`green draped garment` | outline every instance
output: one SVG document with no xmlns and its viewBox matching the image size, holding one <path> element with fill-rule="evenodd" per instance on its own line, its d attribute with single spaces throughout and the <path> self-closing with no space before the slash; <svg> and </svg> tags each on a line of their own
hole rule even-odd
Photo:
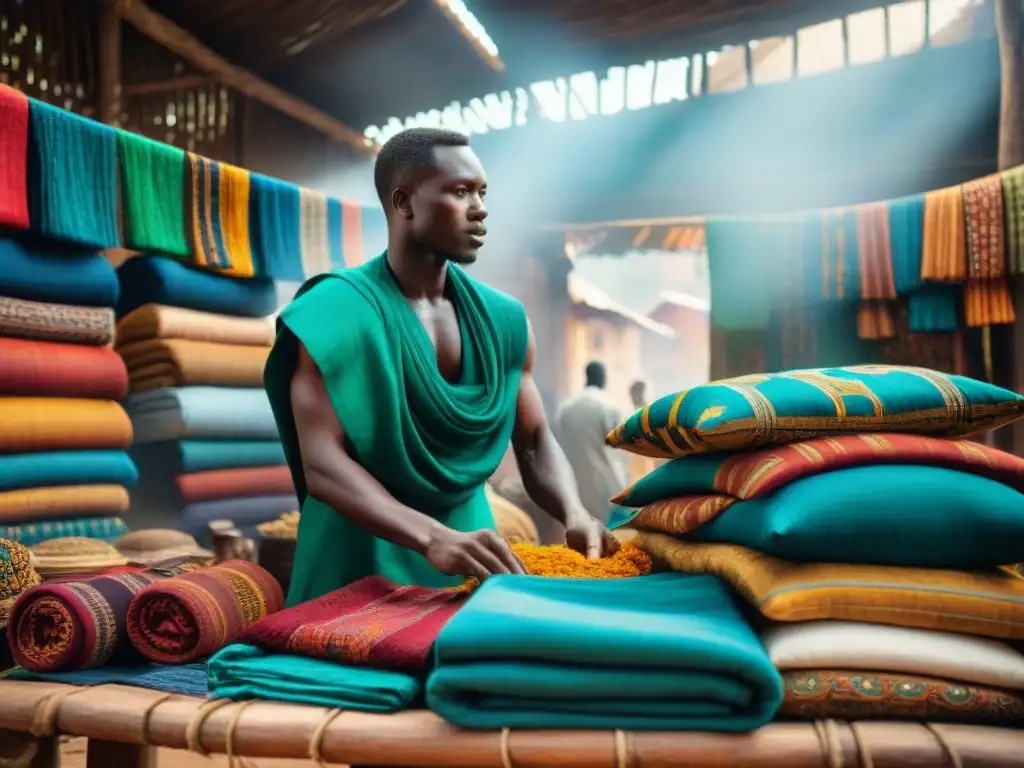
<svg viewBox="0 0 1024 768">
<path fill-rule="evenodd" d="M 462 374 L 451 384 L 440 375 L 432 342 L 382 254 L 357 268 L 328 272 L 309 279 L 279 316 L 277 337 L 263 376 L 302 509 L 288 604 L 293 605 L 318 597 L 369 575 L 379 575 L 398 583 L 437 587 L 454 586 L 461 580 L 438 573 L 422 555 L 372 536 L 307 492 L 290 399 L 290 387 L 300 341 L 320 369 L 334 410 L 346 433 L 349 454 L 402 503 L 460 531 L 494 529 L 494 521 L 482 487 L 504 456 L 511 436 L 528 335 L 525 311 L 519 301 L 476 281 L 455 265 L 449 264 L 446 292 L 457 312 L 462 343 Z"/>
<path fill-rule="evenodd" d="M 295 655 L 268 653 L 254 646 L 236 643 L 225 647 L 212 657 L 208 664 L 209 698 L 238 701 L 264 699 L 316 706 L 379 713 L 389 713 L 404 710 L 416 702 L 421 693 L 421 682 L 412 676 L 392 671 L 342 665 L 337 662 Z"/>
<path fill-rule="evenodd" d="M 524 576 L 489 577 L 442 630 L 435 644 L 435 667 L 426 682 L 426 701 L 431 710 L 458 727 L 483 730 L 501 728 L 751 731 L 771 721 L 783 700 L 783 683 L 758 638 L 742 617 L 727 586 L 714 576 L 671 574 L 622 579 L 565 579 Z"/>
</svg>

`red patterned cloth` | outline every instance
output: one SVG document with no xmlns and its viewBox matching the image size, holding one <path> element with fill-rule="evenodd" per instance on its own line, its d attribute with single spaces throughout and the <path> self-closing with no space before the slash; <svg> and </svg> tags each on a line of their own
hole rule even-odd
<svg viewBox="0 0 1024 768">
<path fill-rule="evenodd" d="M 433 589 L 416 586 L 398 586 L 381 577 L 372 576 L 308 602 L 290 608 L 249 627 L 237 640 L 269 650 L 336 661 L 347 664 L 415 674 L 426 670 L 432 645 L 443 627 L 466 600 L 468 592 L 450 589 Z"/>
<path fill-rule="evenodd" d="M 27 164 L 29 113 L 29 100 L 23 93 L 0 84 L 0 225 L 20 229 L 29 229 L 29 216 L 27 188 Z"/>
<path fill-rule="evenodd" d="M 235 641 L 246 628 L 283 608 L 284 599 L 280 585 L 267 571 L 249 562 L 232 560 L 198 572 L 185 574 L 144 588 L 132 600 L 127 613 L 127 634 L 134 648 L 149 661 L 170 664 L 183 664 L 209 655 Z"/>
<path fill-rule="evenodd" d="M 287 465 L 266 467 L 255 467 L 215 470 L 179 475 L 174 479 L 184 503 L 189 504 L 197 502 L 246 496 L 280 495 L 294 493 L 294 486 L 290 470 Z"/>
</svg>

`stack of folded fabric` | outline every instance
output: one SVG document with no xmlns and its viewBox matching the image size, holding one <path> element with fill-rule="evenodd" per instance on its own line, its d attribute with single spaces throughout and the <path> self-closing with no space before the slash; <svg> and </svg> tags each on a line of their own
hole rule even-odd
<svg viewBox="0 0 1024 768">
<path fill-rule="evenodd" d="M 647 475 L 612 501 L 637 510 L 631 521 L 654 560 L 688 574 L 715 574 L 731 584 L 764 617 L 768 652 L 787 682 L 782 715 L 806 718 L 903 718 L 1001 724 L 1019 719 L 1024 711 L 1023 657 L 1003 641 L 1024 638 L 1024 581 L 1007 564 L 1024 562 L 1024 460 L 963 438 L 1015 421 L 1024 413 L 1024 397 L 981 382 L 922 369 L 864 366 L 743 377 L 705 385 L 656 401 L 632 416 L 608 436 L 608 444 L 645 455 L 676 458 Z"/>
<path fill-rule="evenodd" d="M 122 359 L 109 348 L 114 332 L 114 309 L 118 296 L 117 273 L 101 253 L 28 238 L 0 240 L 0 422 L 0 535 L 29 545 L 61 536 L 81 536 L 113 540 L 126 532 L 122 516 L 128 509 L 128 487 L 136 483 L 137 471 L 126 450 L 131 442 L 131 424 L 119 402 L 127 390 L 127 376 Z"/>
<path fill-rule="evenodd" d="M 121 287 L 116 349 L 127 366 L 131 392 L 125 403 L 137 435 L 132 455 L 139 465 L 141 481 L 131 503 L 137 526 L 179 528 L 205 540 L 208 521 L 229 518 L 249 536 L 256 525 L 298 507 L 270 406 L 262 387 L 262 371 L 275 333 L 269 316 L 276 307 L 275 289 L 271 280 L 254 278 L 242 280 L 194 268 L 167 257 L 149 255 L 128 259 L 118 270 Z"/>
</svg>

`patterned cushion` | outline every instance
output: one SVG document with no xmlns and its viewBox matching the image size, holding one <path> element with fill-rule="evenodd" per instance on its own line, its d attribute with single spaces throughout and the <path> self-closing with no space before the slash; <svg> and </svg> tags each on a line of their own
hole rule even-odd
<svg viewBox="0 0 1024 768">
<path fill-rule="evenodd" d="M 774 621 L 849 620 L 954 632 L 1000 638 L 1024 639 L 1024 579 L 1008 568 L 977 572 L 840 564 L 794 564 L 736 545 L 688 543 L 663 534 L 640 532 L 640 543 L 658 564 L 683 573 L 712 574 L 723 579 L 767 618 Z"/>
<path fill-rule="evenodd" d="M 803 562 L 854 563 L 961 569 L 983 568 L 1024 561 L 1024 493 L 985 478 L 943 468 L 893 465 L 858 467 L 805 478 L 766 496 L 730 504 L 716 514 L 710 514 L 688 537 L 695 541 L 739 544 L 770 555 Z M 638 527 L 673 532 L 673 512 L 685 513 L 690 507 L 682 498 L 674 511 L 671 502 L 660 502 L 660 506 L 671 508 L 658 517 L 644 509 L 633 523 Z"/>
<path fill-rule="evenodd" d="M 786 443 L 801 439 L 853 432 L 902 432 L 947 437 L 967 436 L 1007 424 L 1024 414 L 1024 396 L 976 380 L 920 368 L 866 365 L 853 367 L 798 370 L 774 374 L 757 374 L 710 383 L 658 399 L 631 416 L 606 437 L 608 445 L 648 456 L 670 458 L 675 456 Z"/>
<path fill-rule="evenodd" d="M 1024 458 L 968 440 L 953 441 L 917 435 L 885 433 L 869 433 L 814 439 L 754 451 L 687 456 L 662 464 L 610 501 L 629 507 L 641 507 L 661 500 L 696 494 L 714 493 L 741 499 L 757 498 L 804 477 L 867 464 L 896 464 L 946 467 L 990 478 L 1024 491 Z"/>
</svg>

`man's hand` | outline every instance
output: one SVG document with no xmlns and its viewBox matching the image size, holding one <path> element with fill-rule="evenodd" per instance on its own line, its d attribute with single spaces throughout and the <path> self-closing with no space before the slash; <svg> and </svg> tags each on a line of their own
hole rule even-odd
<svg viewBox="0 0 1024 768">
<path fill-rule="evenodd" d="M 481 582 L 490 575 L 505 574 L 527 574 L 524 566 L 514 554 L 507 543 L 491 530 L 483 530 L 467 533 L 445 528 L 433 534 L 423 554 L 435 569 L 446 575 L 478 578 Z"/>
<path fill-rule="evenodd" d="M 619 540 L 614 536 L 597 520 L 585 512 L 577 514 L 566 528 L 566 542 L 569 547 L 591 559 L 610 556 L 616 553 L 620 548 Z"/>
</svg>

